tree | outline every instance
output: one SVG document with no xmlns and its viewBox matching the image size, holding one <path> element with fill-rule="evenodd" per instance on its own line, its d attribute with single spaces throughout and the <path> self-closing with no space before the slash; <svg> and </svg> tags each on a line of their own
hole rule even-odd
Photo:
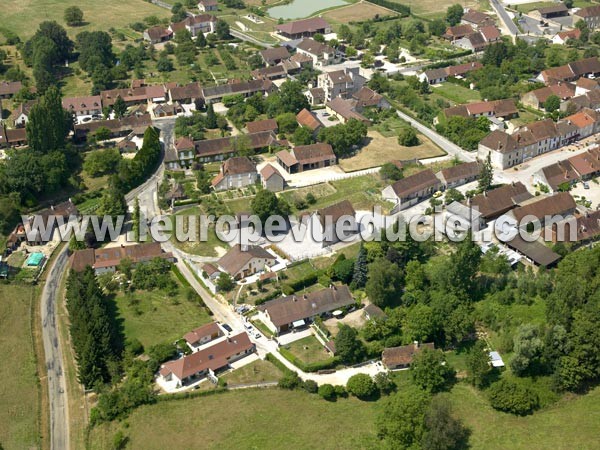
<svg viewBox="0 0 600 450">
<path fill-rule="evenodd" d="M 115 218 L 118 216 L 124 216 L 127 211 L 127 204 L 123 193 L 116 186 L 110 186 L 104 190 L 100 201 L 97 213 L 101 216 L 108 216 Z"/>
<path fill-rule="evenodd" d="M 424 419 L 425 431 L 422 439 L 421 446 L 423 450 L 457 450 L 466 448 L 469 432 L 460 421 L 452 416 L 451 404 L 447 397 L 435 396 L 432 400 L 426 413 Z"/>
<path fill-rule="evenodd" d="M 360 362 L 364 358 L 365 350 L 361 341 L 359 340 L 357 331 L 353 328 L 340 322 L 339 327 L 339 332 L 335 339 L 336 354 L 340 359 L 343 362 L 347 364 L 352 364 Z"/>
<path fill-rule="evenodd" d="M 54 51 L 49 63 L 53 65 L 58 64 L 63 64 L 70 56 L 73 50 L 74 46 L 73 42 L 68 37 L 66 30 L 55 21 L 44 21 L 39 25 L 38 29 L 32 38 L 26 42 L 21 51 L 23 57 L 27 65 L 31 66 L 34 64 L 36 47 L 42 39 L 49 39 L 54 45 Z"/>
<path fill-rule="evenodd" d="M 377 394 L 378 390 L 375 384 L 369 375 L 360 373 L 354 375 L 349 378 L 346 387 L 348 392 L 358 398 L 363 400 L 373 398 Z"/>
<path fill-rule="evenodd" d="M 235 287 L 235 283 L 231 276 L 225 272 L 221 272 L 217 280 L 217 287 L 219 291 L 226 292 L 230 292 Z"/>
<path fill-rule="evenodd" d="M 206 47 L 207 43 L 206 39 L 203 33 L 199 33 L 196 37 L 196 42 L 195 40 L 196 47 L 201 48 L 202 48 Z"/>
<path fill-rule="evenodd" d="M 478 186 L 479 190 L 484 192 L 488 190 L 493 183 L 493 167 L 491 161 L 491 153 L 488 153 L 485 161 L 482 167 L 479 177 L 479 182 Z"/>
<path fill-rule="evenodd" d="M 367 134 L 367 125 L 364 123 L 355 119 L 350 119 L 344 124 L 339 124 L 332 127 L 326 127 L 321 129 L 318 136 L 318 141 L 330 144 L 338 157 L 343 157 L 352 155 L 355 151 L 355 147 L 362 144 Z"/>
<path fill-rule="evenodd" d="M 407 127 L 402 129 L 399 133 L 398 140 L 399 145 L 407 147 L 411 147 L 416 146 L 420 144 L 420 142 L 415 131 L 412 127 Z"/>
<path fill-rule="evenodd" d="M 481 388 L 485 386 L 487 382 L 487 377 L 491 370 L 490 361 L 489 356 L 483 341 L 477 341 L 467 354 L 466 362 L 468 381 L 477 388 Z"/>
<path fill-rule="evenodd" d="M 564 0 L 563 2 L 567 8 L 571 9 L 572 7 L 573 9 L 574 1 L 575 0 Z"/>
<path fill-rule="evenodd" d="M 294 133 L 298 128 L 298 123 L 295 114 L 287 112 L 277 116 L 276 119 L 278 127 L 280 133 Z"/>
<path fill-rule="evenodd" d="M 425 347 L 415 355 L 411 364 L 410 369 L 413 381 L 420 388 L 432 393 L 442 391 L 454 377 L 455 373 L 453 369 L 447 364 L 444 353 L 440 350 L 436 350 Z"/>
<path fill-rule="evenodd" d="M 525 415 L 530 413 L 539 406 L 539 400 L 536 394 L 528 388 L 521 385 L 514 381 L 506 379 L 503 379 L 491 385 L 489 391 L 489 395 L 491 406 L 496 409 L 518 415 Z"/>
<path fill-rule="evenodd" d="M 330 384 L 324 384 L 318 387 L 318 395 L 324 399 L 328 401 L 332 401 L 335 400 L 336 396 L 336 392 L 334 386 Z"/>
<path fill-rule="evenodd" d="M 214 110 L 212 103 L 209 103 L 207 110 L 206 120 L 205 124 L 208 129 L 213 129 L 217 128 L 217 116 Z"/>
<path fill-rule="evenodd" d="M 29 148 L 37 153 L 44 154 L 64 149 L 66 138 L 72 126 L 72 116 L 62 106 L 62 102 L 59 90 L 55 87 L 51 87 L 31 109 L 26 127 Z"/>
<path fill-rule="evenodd" d="M 393 380 L 388 372 L 379 372 L 374 376 L 373 380 L 376 386 L 379 390 L 381 394 L 389 394 L 396 390 L 396 384 Z"/>
<path fill-rule="evenodd" d="M 401 169 L 396 165 L 388 162 L 382 165 L 380 171 L 380 176 L 385 180 L 393 181 L 397 181 L 403 178 L 403 173 Z"/>
<path fill-rule="evenodd" d="M 365 286 L 368 278 L 367 253 L 362 242 L 355 262 L 353 275 L 352 280 L 353 285 L 357 288 L 361 288 Z"/>
<path fill-rule="evenodd" d="M 230 38 L 230 29 L 229 25 L 226 21 L 222 20 L 218 20 L 216 25 L 215 28 L 215 33 L 219 40 L 225 40 Z"/>
<path fill-rule="evenodd" d="M 514 351 L 514 355 L 510 362 L 510 367 L 514 374 L 518 376 L 535 373 L 539 368 L 540 360 L 542 356 L 543 348 L 543 341 L 539 334 L 539 329 L 531 324 L 527 324 L 519 327 L 514 338 L 514 342 L 513 347 Z"/>
<path fill-rule="evenodd" d="M 447 8 L 446 16 L 445 19 L 449 26 L 454 26 L 459 24 L 463 16 L 464 12 L 463 6 L 459 4 L 455 4 Z"/>
<path fill-rule="evenodd" d="M 387 448 L 417 448 L 421 441 L 425 431 L 424 418 L 430 402 L 430 397 L 428 393 L 413 386 L 409 386 L 389 396 L 377 418 L 376 422 L 377 434 L 387 444 Z"/>
<path fill-rule="evenodd" d="M 71 6 L 66 8 L 64 12 L 64 19 L 68 26 L 75 26 L 83 24 L 83 16 L 84 18 L 83 12 L 79 7 L 75 6 Z"/>
<path fill-rule="evenodd" d="M 303 126 L 297 128 L 294 133 L 292 137 L 292 141 L 296 146 L 301 145 L 308 145 L 313 143 L 313 135 L 312 131 L 308 128 Z"/>
<path fill-rule="evenodd" d="M 297 81 L 287 80 L 280 87 L 279 92 L 269 95 L 266 100 L 266 111 L 269 117 L 276 117 L 281 114 L 288 112 L 296 114 L 303 109 L 309 109 L 310 107 L 308 100 L 304 94 L 305 88 L 303 84 Z"/>
<path fill-rule="evenodd" d="M 132 226 L 134 234 L 135 241 L 139 241 L 140 235 L 141 213 L 140 208 L 139 199 L 137 196 L 135 199 L 133 212 L 132 217 Z"/>
<path fill-rule="evenodd" d="M 265 224 L 268 218 L 273 215 L 287 216 L 289 212 L 289 206 L 284 201 L 279 199 L 274 193 L 268 190 L 260 190 L 251 202 L 251 208 L 253 213 L 257 215 L 263 224 Z"/>
<path fill-rule="evenodd" d="M 441 36 L 445 33 L 447 27 L 445 21 L 441 19 L 435 19 L 430 22 L 429 21 L 428 27 L 429 31 L 432 35 L 440 37 Z"/>
<path fill-rule="evenodd" d="M 120 119 L 121 118 L 126 114 L 127 110 L 127 106 L 125 102 L 120 95 L 118 95 L 113 105 L 113 110 L 115 114 L 116 117 Z"/>
<path fill-rule="evenodd" d="M 173 71 L 174 67 L 172 61 L 166 56 L 161 56 L 157 61 L 156 66 L 158 71 L 161 72 L 168 72 Z"/>
<path fill-rule="evenodd" d="M 99 126 L 93 134 L 94 138 L 98 141 L 103 141 L 107 140 L 111 138 L 111 130 L 108 128 L 104 126 Z"/>
<path fill-rule="evenodd" d="M 550 95 L 544 103 L 544 107 L 547 113 L 552 113 L 556 111 L 560 108 L 561 101 L 560 98 L 556 95 Z"/>
<path fill-rule="evenodd" d="M 454 188 L 449 188 L 445 193 L 445 204 L 449 204 L 453 202 L 459 202 L 463 201 L 465 197 L 464 196 L 461 192 Z"/>
<path fill-rule="evenodd" d="M 122 158 L 118 149 L 114 148 L 104 149 L 91 152 L 87 155 L 83 164 L 83 168 L 88 175 L 92 177 L 97 177 L 108 174 L 113 174 L 115 173 Z"/>
<path fill-rule="evenodd" d="M 391 306 L 401 295 L 400 289 L 402 280 L 402 273 L 398 266 L 383 258 L 379 258 L 369 265 L 368 270 L 368 280 L 365 286 L 365 290 L 371 302 L 380 307 Z"/>
<path fill-rule="evenodd" d="M 283 376 L 279 379 L 278 383 L 278 387 L 291 390 L 298 388 L 302 382 L 302 381 L 296 372 L 287 369 Z"/>
</svg>

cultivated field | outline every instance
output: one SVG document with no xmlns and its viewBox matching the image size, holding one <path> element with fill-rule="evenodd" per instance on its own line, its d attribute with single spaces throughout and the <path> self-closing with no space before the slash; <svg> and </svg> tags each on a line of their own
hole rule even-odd
<svg viewBox="0 0 600 450">
<path fill-rule="evenodd" d="M 475 0 L 463 0 L 459 1 L 453 0 L 390 0 L 396 3 L 400 3 L 405 5 L 410 6 L 412 13 L 425 16 L 439 16 L 444 14 L 449 6 L 458 3 L 465 7 L 477 9 L 482 9 L 481 1 Z"/>
<path fill-rule="evenodd" d="M 383 17 L 386 16 L 395 16 L 398 14 L 393 11 L 371 3 L 357 3 L 352 5 L 346 6 L 331 10 L 323 15 L 324 18 L 332 22 L 347 23 L 353 21 L 362 21 L 372 19 L 377 16 Z"/>
<path fill-rule="evenodd" d="M 128 447 L 144 449 L 190 448 L 191 443 L 196 443 L 196 448 L 211 449 L 280 449 L 284 448 L 303 449 L 323 448 L 328 449 L 358 448 L 355 442 L 361 435 L 374 432 L 374 420 L 375 404 L 360 401 L 353 398 L 328 402 L 315 395 L 310 395 L 305 392 L 274 389 L 236 391 L 192 399 L 164 402 L 139 408 L 127 419 L 128 427 L 123 429 L 123 433 L 131 440 Z M 90 448 L 94 450 L 111 448 L 113 436 L 120 426 L 117 422 L 95 428 L 90 433 Z"/>
<path fill-rule="evenodd" d="M 44 0 L 43 2 L 30 0 L 2 0 L 2 20 L 0 24 L 0 29 L 5 28 L 11 30 L 24 40 L 34 34 L 40 22 L 47 20 L 54 20 L 63 25 L 72 37 L 83 30 L 101 30 L 106 31 L 112 27 L 117 28 L 124 27 L 131 23 L 139 21 L 148 16 L 154 15 L 160 18 L 171 17 L 170 11 L 152 4 L 143 0 L 106 0 L 102 1 L 86 0 Z M 73 5 L 78 6 L 83 11 L 86 24 L 80 27 L 66 27 L 63 17 L 65 8 Z"/>
<path fill-rule="evenodd" d="M 0 444 L 6 449 L 16 449 L 39 448 L 40 444 L 40 387 L 36 371 L 36 365 L 31 328 L 31 317 L 32 309 L 37 307 L 38 291 L 31 286 L 11 284 L 13 285 L 0 285 L 0 325 L 2 332 L 2 337 L 0 341 L 0 353 L 2 360 L 0 367 L 0 376 L 3 381 L 0 390 Z"/>
<path fill-rule="evenodd" d="M 380 166 L 387 162 L 394 160 L 410 160 L 415 158 L 422 159 L 436 157 L 445 155 L 444 152 L 424 136 L 418 135 L 422 145 L 411 147 L 406 147 L 399 145 L 396 137 L 385 137 L 377 131 L 372 130 L 368 132 L 369 144 L 360 150 L 358 154 L 350 158 L 344 159 L 340 159 L 339 163 L 344 171 L 349 172 Z"/>
</svg>

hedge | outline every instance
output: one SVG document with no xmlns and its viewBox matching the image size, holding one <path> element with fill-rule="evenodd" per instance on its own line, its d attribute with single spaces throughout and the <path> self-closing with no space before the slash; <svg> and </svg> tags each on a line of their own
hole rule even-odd
<svg viewBox="0 0 600 450">
<path fill-rule="evenodd" d="M 298 280 L 287 283 L 286 286 L 288 286 L 295 291 L 297 291 L 313 285 L 318 281 L 318 272 L 314 272 Z"/>
<path fill-rule="evenodd" d="M 335 368 L 340 362 L 339 358 L 335 356 L 327 360 L 311 363 L 306 363 L 299 359 L 288 350 L 284 348 L 279 349 L 280 354 L 297 367 L 301 370 L 305 372 L 316 372 L 320 370 Z"/>
<path fill-rule="evenodd" d="M 278 297 L 281 296 L 282 291 L 278 289 L 275 290 L 264 297 L 259 299 L 255 300 L 255 306 L 258 306 Z"/>
<path fill-rule="evenodd" d="M 265 359 L 274 365 L 280 370 L 284 373 L 291 372 L 293 372 L 271 353 L 267 353 L 265 357 Z"/>
</svg>

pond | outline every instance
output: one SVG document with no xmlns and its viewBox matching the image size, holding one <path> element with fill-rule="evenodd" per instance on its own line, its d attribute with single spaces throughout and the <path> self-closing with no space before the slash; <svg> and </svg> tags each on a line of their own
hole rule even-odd
<svg viewBox="0 0 600 450">
<path fill-rule="evenodd" d="M 344 0 L 293 0 L 291 3 L 279 6 L 276 6 L 268 9 L 268 15 L 277 19 L 291 19 L 304 18 L 312 15 L 316 12 L 325 9 L 337 6 L 341 6 L 349 4 Z"/>
</svg>

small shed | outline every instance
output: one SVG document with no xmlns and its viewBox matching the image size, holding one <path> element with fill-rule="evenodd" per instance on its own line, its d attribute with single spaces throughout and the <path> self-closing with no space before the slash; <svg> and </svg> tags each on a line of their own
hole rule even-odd
<svg viewBox="0 0 600 450">
<path fill-rule="evenodd" d="M 489 353 L 490 363 L 493 367 L 498 368 L 504 367 L 505 365 L 500 355 L 497 351 L 492 351 L 490 352 Z"/>
</svg>

